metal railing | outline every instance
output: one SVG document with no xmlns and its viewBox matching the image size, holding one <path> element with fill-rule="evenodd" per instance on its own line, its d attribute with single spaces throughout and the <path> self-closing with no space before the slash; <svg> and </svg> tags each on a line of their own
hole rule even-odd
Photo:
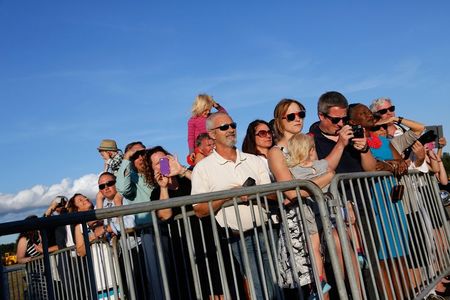
<svg viewBox="0 0 450 300">
<path fill-rule="evenodd" d="M 324 194 L 313 182 L 298 180 L 170 199 L 170 201 L 156 201 L 53 217 L 0 224 L 0 236 L 36 229 L 41 230 L 45 249 L 47 231 L 66 224 L 82 224 L 86 255 L 80 258 L 75 248 L 63 249 L 40 257 L 25 265 L 27 294 L 47 299 L 144 299 L 156 294 L 153 283 L 156 277 L 160 282 L 161 297 L 168 299 L 204 299 L 221 295 L 226 299 L 292 299 L 292 293 L 286 294 L 285 277 L 291 278 L 289 289 L 295 291 L 294 298 L 303 299 L 312 296 L 304 291 L 314 292 L 317 299 L 323 299 L 320 274 L 317 268 L 317 256 L 313 255 L 316 245 L 309 232 L 307 199 L 316 203 L 319 213 L 315 216 L 322 225 L 322 246 L 326 247 L 328 265 L 333 276 L 331 294 L 343 299 L 385 299 L 392 298 L 421 299 L 449 270 L 449 230 L 434 178 L 426 174 L 412 174 L 403 177 L 400 182 L 405 188 L 402 200 L 392 202 L 391 189 L 400 183 L 387 172 L 338 174 L 330 186 L 331 194 Z M 109 241 L 101 240 L 89 241 L 87 222 L 106 219 L 118 216 L 121 234 Z M 132 230 L 124 228 L 123 216 L 150 211 L 153 223 Z M 217 199 L 230 199 L 226 206 L 232 217 L 236 215 L 237 227 L 231 229 L 229 213 L 213 212 L 212 201 Z M 208 202 L 210 215 L 200 219 L 193 214 L 192 205 Z M 174 208 L 178 214 L 167 223 L 158 219 L 156 212 L 165 208 Z M 297 190 L 297 201 L 287 205 L 283 192 L 289 190 Z M 224 228 L 216 222 L 215 213 L 223 214 Z M 39 281 L 41 288 L 37 290 L 48 294 L 30 294 Z M 310 198 L 301 198 L 303 190 L 309 191 Z M 252 199 L 247 203 L 240 200 L 245 195 Z M 356 262 L 358 258 L 365 260 L 361 266 Z M 243 213 L 249 213 L 245 220 L 239 216 Z M 432 248 L 431 237 L 437 242 Z"/>
</svg>

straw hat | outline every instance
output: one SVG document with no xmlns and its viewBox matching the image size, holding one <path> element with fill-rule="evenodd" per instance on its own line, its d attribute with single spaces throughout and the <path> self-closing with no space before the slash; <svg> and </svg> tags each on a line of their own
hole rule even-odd
<svg viewBox="0 0 450 300">
<path fill-rule="evenodd" d="M 100 151 L 118 151 L 117 145 L 115 141 L 110 139 L 105 139 L 101 141 L 100 145 L 97 149 Z"/>
</svg>

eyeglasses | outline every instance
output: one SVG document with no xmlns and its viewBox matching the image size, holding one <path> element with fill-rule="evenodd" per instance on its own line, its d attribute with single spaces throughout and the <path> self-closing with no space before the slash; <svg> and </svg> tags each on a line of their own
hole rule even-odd
<svg viewBox="0 0 450 300">
<path fill-rule="evenodd" d="M 297 116 L 301 119 L 305 118 L 306 114 L 306 112 L 304 111 L 301 111 L 297 112 L 288 114 L 284 117 L 281 119 L 285 119 L 289 122 L 290 122 L 294 121 L 296 116 Z"/>
<path fill-rule="evenodd" d="M 101 184 L 98 185 L 100 191 L 101 190 L 102 190 L 106 188 L 106 187 L 110 187 L 115 185 L 116 183 L 116 181 L 114 180 L 112 180 L 105 183 Z"/>
<path fill-rule="evenodd" d="M 273 134 L 272 131 L 268 130 L 261 130 L 254 135 L 258 136 L 262 138 L 266 138 L 264 137 L 270 136 L 270 138 Z"/>
<path fill-rule="evenodd" d="M 340 117 L 332 117 L 327 114 L 323 113 L 324 116 L 330 120 L 333 124 L 337 124 L 341 121 L 345 124 L 348 120 L 348 116 Z"/>
<path fill-rule="evenodd" d="M 370 128 L 370 131 L 374 131 L 372 132 L 380 130 L 382 127 L 385 130 L 387 130 L 388 124 L 380 124 L 382 125 L 377 125 Z"/>
<path fill-rule="evenodd" d="M 395 110 L 395 106 L 390 106 L 390 107 L 383 109 L 377 111 L 378 114 L 383 115 L 387 113 L 388 111 L 390 112 L 394 112 Z"/>
<path fill-rule="evenodd" d="M 230 126 L 232 129 L 236 129 L 237 125 L 235 122 L 233 122 L 228 124 L 223 124 L 217 127 L 213 128 L 212 129 L 212 130 L 219 129 L 221 131 L 225 131 L 229 129 Z"/>
</svg>

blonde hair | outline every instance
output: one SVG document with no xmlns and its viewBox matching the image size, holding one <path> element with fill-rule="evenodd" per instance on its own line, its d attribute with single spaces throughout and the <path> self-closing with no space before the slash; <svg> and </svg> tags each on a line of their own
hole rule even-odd
<svg viewBox="0 0 450 300">
<path fill-rule="evenodd" d="M 303 163 L 309 159 L 311 148 L 312 150 L 315 146 L 313 137 L 302 133 L 295 133 L 289 140 L 287 146 L 288 152 L 289 150 L 289 155 L 287 159 L 287 163 L 288 167 L 292 167 Z"/>
<path fill-rule="evenodd" d="M 205 110 L 209 110 L 213 107 L 214 101 L 212 97 L 206 94 L 199 94 L 196 98 L 192 106 L 191 113 L 192 111 L 192 116 L 200 116 Z"/>
</svg>

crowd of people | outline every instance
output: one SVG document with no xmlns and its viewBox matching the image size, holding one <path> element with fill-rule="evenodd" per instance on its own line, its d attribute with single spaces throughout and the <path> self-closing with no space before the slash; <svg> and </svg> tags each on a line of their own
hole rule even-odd
<svg viewBox="0 0 450 300">
<path fill-rule="evenodd" d="M 255 120 L 249 124 L 240 150 L 237 146 L 237 124 L 233 119 L 232 114 L 206 94 L 199 94 L 192 105 L 192 116 L 188 122 L 188 153 L 186 166 L 162 146 L 146 147 L 141 141 L 131 142 L 121 151 L 113 139 L 103 139 L 97 149 L 104 161 L 104 168 L 98 179 L 98 193 L 94 201 L 79 193 L 68 198 L 61 196 L 53 200 L 44 216 L 49 216 L 158 200 L 165 201 L 171 198 L 232 189 L 248 185 L 257 185 L 300 179 L 311 180 L 326 192 L 334 174 L 356 172 L 389 171 L 399 176 L 411 169 L 433 173 L 440 184 L 447 185 L 448 179 L 442 160 L 445 137 L 440 138 L 438 144 L 420 139 L 425 130 L 425 125 L 408 118 L 396 116 L 394 102 L 388 98 L 379 98 L 366 105 L 359 103 L 350 104 L 340 92 L 331 91 L 320 95 L 317 106 L 318 120 L 305 133 L 303 129 L 307 108 L 295 99 L 283 99 L 275 106 L 272 120 Z M 302 228 L 297 211 L 297 191 L 285 191 L 283 204 L 289 225 L 287 232 L 283 226 L 274 227 L 277 232 L 277 256 L 279 275 L 275 282 L 270 276 L 261 276 L 262 270 L 270 270 L 270 265 L 262 230 L 253 231 L 273 218 L 275 225 L 282 221 L 275 212 L 271 213 L 271 208 L 244 204 L 249 199 L 243 196 L 237 208 L 224 205 L 231 199 L 214 199 L 211 204 L 207 202 L 198 203 L 186 208 L 196 215 L 190 220 L 203 294 L 203 298 L 223 299 L 224 293 L 220 277 L 208 278 L 208 274 L 220 274 L 220 263 L 216 257 L 217 247 L 214 243 L 213 228 L 217 228 L 221 241 L 222 253 L 227 279 L 238 278 L 236 288 L 230 288 L 231 297 L 249 294 L 249 276 L 257 299 L 278 299 L 281 293 L 288 298 L 300 288 L 306 297 L 317 297 L 316 285 L 320 288 L 325 300 L 330 298 L 330 292 L 337 289 L 329 279 L 322 247 L 322 225 L 317 204 L 306 191 L 301 190 L 302 206 L 308 227 Z M 174 217 L 182 213 L 180 208 L 159 209 L 153 217 L 149 212 L 126 216 L 124 220 L 125 228 L 139 228 L 129 245 L 134 257 L 138 257 L 145 263 L 134 273 L 143 283 L 138 289 L 139 299 L 164 299 L 164 288 L 160 261 L 164 261 L 169 280 L 178 274 L 189 272 L 180 249 L 186 249 L 186 240 L 171 238 L 175 232 L 185 232 L 183 225 L 174 221 Z M 49 251 L 75 246 L 78 257 L 86 256 L 86 247 L 81 224 L 58 227 L 50 238 Z M 120 224 L 116 217 L 87 224 L 89 240 L 120 237 Z M 39 232 L 20 234 L 18 241 L 18 261 L 24 263 L 42 252 Z M 400 202 L 393 202 L 381 207 L 377 222 L 392 222 L 408 224 Z M 366 231 L 363 219 L 363 228 L 352 227 L 357 252 L 352 258 L 355 268 L 362 267 L 367 263 L 366 251 L 357 238 Z M 192 279 L 179 281 L 178 289 L 171 289 L 171 298 L 184 298 L 183 292 L 192 288 Z M 165 226 L 157 236 L 152 225 L 154 216 Z M 346 208 L 346 217 L 351 221 L 357 203 Z M 437 294 L 447 294 L 444 280 L 435 289 Z M 396 238 L 387 237 L 379 246 L 386 248 L 388 243 L 396 243 Z M 395 253 L 389 257 L 379 257 L 382 262 L 402 256 L 406 253 Z M 401 213 L 393 218 L 388 213 L 392 205 Z M 232 262 L 238 267 L 234 274 L 227 268 Z M 290 258 L 289 244 L 294 248 L 294 260 Z M 242 235 L 248 252 L 242 253 Z M 313 254 L 306 245 L 306 238 L 311 241 Z M 168 256 L 158 251 L 158 241 Z M 244 255 L 249 261 L 250 268 L 245 268 Z M 313 271 L 317 272 L 320 283 L 315 282 Z M 210 214 L 215 214 L 215 225 L 211 222 Z M 388 298 L 396 299 L 395 289 Z M 228 251 L 225 244 L 231 245 L 232 252 Z M 343 269 L 344 265 L 341 254 L 339 260 Z M 337 232 L 333 232 L 338 245 Z"/>
</svg>

